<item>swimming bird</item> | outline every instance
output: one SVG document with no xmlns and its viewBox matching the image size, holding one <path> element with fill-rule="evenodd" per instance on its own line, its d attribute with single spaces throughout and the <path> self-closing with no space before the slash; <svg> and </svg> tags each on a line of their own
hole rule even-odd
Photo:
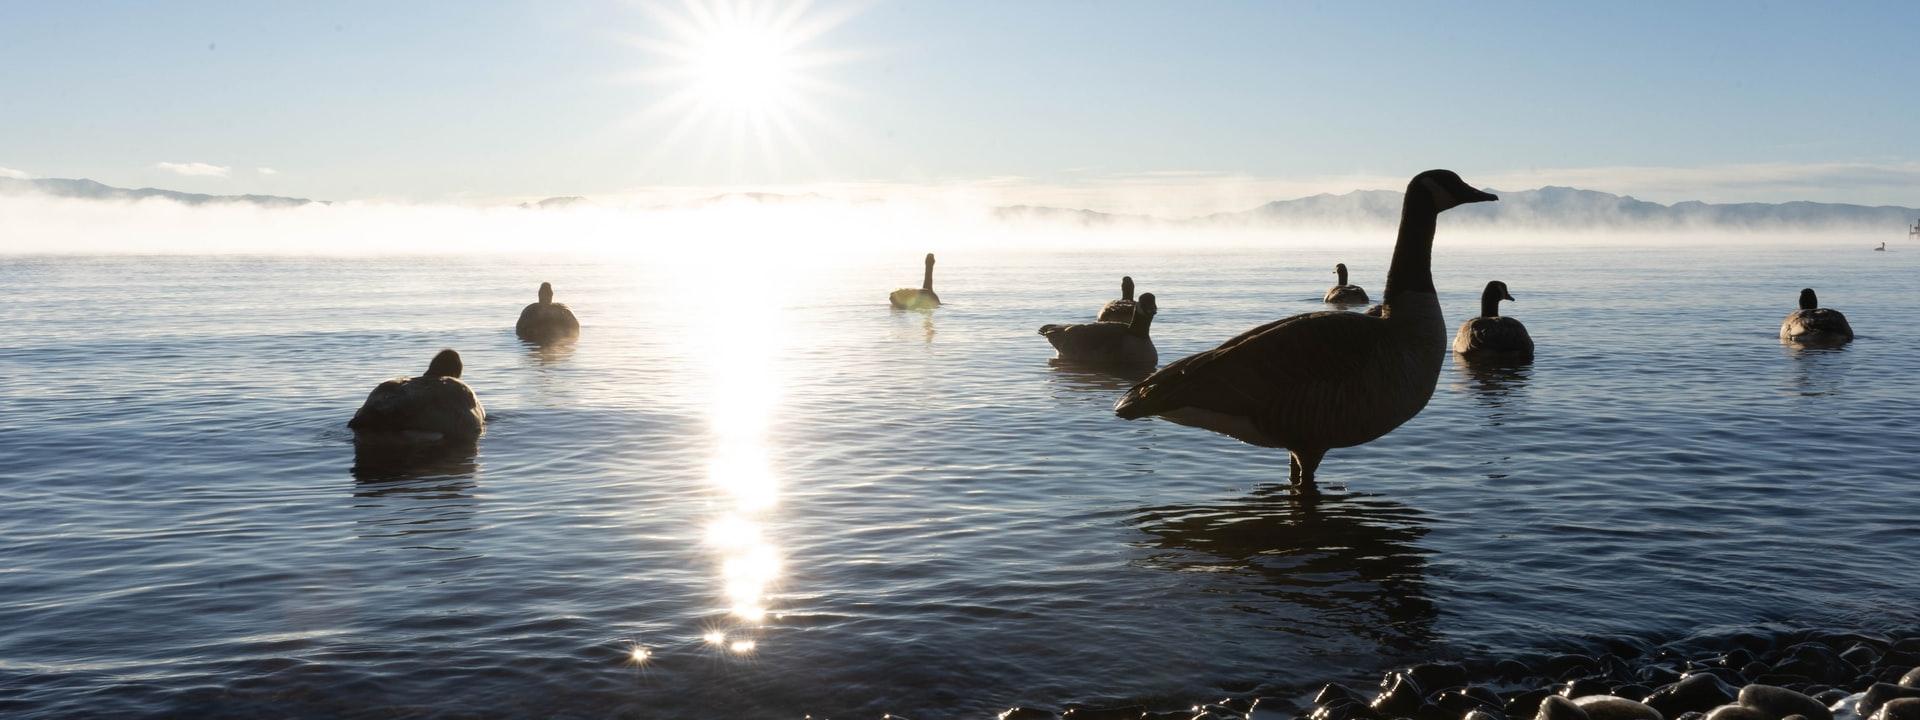
<svg viewBox="0 0 1920 720">
<path fill-rule="evenodd" d="M 520 338 L 533 342 L 544 342 L 578 335 L 580 324 L 566 304 L 552 302 L 553 292 L 551 284 L 543 281 L 538 290 L 538 302 L 529 305 L 524 308 L 516 324 L 516 333 Z"/>
<path fill-rule="evenodd" d="M 1786 316 L 1780 330 L 1780 340 L 1806 346 L 1828 346 L 1845 344 L 1853 339 L 1853 332 L 1844 315 L 1838 311 L 1819 307 L 1814 289 L 1808 288 L 1801 291 L 1799 301 L 1800 308 Z"/>
<path fill-rule="evenodd" d="M 933 291 L 933 270 L 935 263 L 935 256 L 929 252 L 925 257 L 925 268 L 922 288 L 897 288 L 890 295 L 890 302 L 893 307 L 904 309 L 930 309 L 942 305 L 939 296 Z"/>
<path fill-rule="evenodd" d="M 1121 298 L 1106 303 L 1097 315 L 1097 320 L 1104 322 L 1130 322 L 1135 309 L 1134 290 L 1134 280 L 1129 276 L 1123 276 L 1121 284 Z"/>
<path fill-rule="evenodd" d="M 1364 289 L 1356 285 L 1348 284 L 1348 270 L 1344 263 L 1337 263 L 1334 270 L 1337 277 L 1336 285 L 1330 288 L 1326 293 L 1323 301 L 1329 304 L 1352 305 L 1361 305 L 1369 303 L 1370 299 Z"/>
<path fill-rule="evenodd" d="M 1483 291 L 1480 316 L 1467 320 L 1459 329 L 1453 341 L 1452 350 L 1470 361 L 1499 361 L 1526 362 L 1532 359 L 1534 345 L 1524 325 L 1518 319 L 1499 316 L 1498 305 L 1501 300 L 1514 301 L 1504 282 L 1496 280 L 1488 283 Z"/>
<path fill-rule="evenodd" d="M 385 432 L 429 434 L 447 438 L 467 438 L 479 435 L 485 420 L 485 411 L 472 389 L 459 379 L 464 368 L 459 354 L 449 348 L 436 353 L 425 373 L 418 377 L 390 379 L 377 385 L 347 425 L 358 432 Z"/>
<path fill-rule="evenodd" d="M 1128 419 L 1152 416 L 1225 434 L 1252 445 L 1289 449 L 1291 482 L 1311 485 L 1319 462 L 1329 449 L 1358 445 L 1380 437 L 1418 414 L 1432 396 L 1447 347 L 1445 326 L 1431 274 L 1431 252 L 1438 214 L 1461 204 L 1497 200 L 1496 196 L 1473 188 L 1449 170 L 1431 170 L 1415 176 L 1409 183 L 1380 317 L 1336 310 L 1295 315 L 1250 330 L 1214 348 L 1167 365 L 1131 389 L 1115 406 L 1117 416 Z"/>
<path fill-rule="evenodd" d="M 1158 309 L 1153 293 L 1141 294 L 1128 322 L 1106 321 L 1066 325 L 1052 324 L 1042 326 L 1038 331 L 1055 347 L 1057 359 L 1081 363 L 1109 365 L 1138 365 L 1151 366 L 1157 363 L 1157 351 L 1149 334 L 1151 322 Z"/>
<path fill-rule="evenodd" d="M 1880 243 L 1879 247 L 1874 248 L 1875 251 L 1886 251 L 1886 244 L 1884 241 Z"/>
</svg>

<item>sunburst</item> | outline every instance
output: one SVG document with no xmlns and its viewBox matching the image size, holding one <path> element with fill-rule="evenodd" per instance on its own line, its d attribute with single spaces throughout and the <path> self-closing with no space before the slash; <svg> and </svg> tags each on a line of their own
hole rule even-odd
<svg viewBox="0 0 1920 720">
<path fill-rule="evenodd" d="M 653 36 L 635 38 L 632 43 L 652 57 L 639 79 L 662 92 L 641 114 L 649 127 L 671 122 L 670 130 L 648 140 L 662 151 L 699 138 L 710 158 L 725 151 L 736 174 L 744 170 L 750 156 L 762 169 L 778 171 L 787 155 L 817 162 L 809 136 L 833 133 L 829 113 L 822 108 L 825 98 L 847 94 L 824 77 L 826 68 L 852 59 L 858 54 L 816 47 L 821 37 L 852 15 L 851 8 L 830 12 L 816 11 L 809 2 L 774 2 L 747 0 L 686 0 L 677 8 L 650 6 L 647 13 L 656 26 Z"/>
</svg>

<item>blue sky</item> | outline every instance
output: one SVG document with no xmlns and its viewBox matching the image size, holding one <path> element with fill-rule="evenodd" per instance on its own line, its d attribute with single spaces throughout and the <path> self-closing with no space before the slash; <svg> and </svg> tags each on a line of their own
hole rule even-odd
<svg viewBox="0 0 1920 720">
<path fill-rule="evenodd" d="M 1386 187 L 1422 168 L 1445 166 L 1493 188 L 1569 184 L 1663 200 L 1817 200 L 1920 205 L 1920 4 L 1707 2 L 1664 4 L 1258 2 L 1254 3 L 814 1 L 798 17 L 818 27 L 794 48 L 796 56 L 820 59 L 787 115 L 792 132 L 736 139 L 724 110 L 694 122 L 665 102 L 686 84 L 661 75 L 679 63 L 657 48 L 701 44 L 662 21 L 692 12 L 672 2 L 6 3 L 0 11 L 0 172 L 218 192 L 260 192 L 332 199 L 476 200 L 740 187 L 985 188 L 1007 198 L 1113 207 L 1147 197 L 1200 207 L 1363 187 Z"/>
</svg>

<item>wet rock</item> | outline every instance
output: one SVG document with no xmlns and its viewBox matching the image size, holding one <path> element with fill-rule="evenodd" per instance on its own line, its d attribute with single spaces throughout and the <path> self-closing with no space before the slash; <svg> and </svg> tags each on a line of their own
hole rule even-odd
<svg viewBox="0 0 1920 720">
<path fill-rule="evenodd" d="M 1709 662 L 1715 665 L 1737 670 L 1757 660 L 1754 654 L 1744 649 L 1735 648 Z"/>
<path fill-rule="evenodd" d="M 1738 670 L 1722 667 L 1713 666 L 1699 669 L 1693 672 L 1714 675 L 1726 683 L 1737 686 L 1746 684 L 1747 680 Z"/>
<path fill-rule="evenodd" d="M 1673 719 L 1676 720 L 1703 720 L 1705 716 L 1705 713 L 1695 711 L 1682 714 Z"/>
<path fill-rule="evenodd" d="M 1873 715 L 1871 720 L 1920 720 L 1920 698 L 1904 698 L 1892 700 L 1886 703 Z"/>
<path fill-rule="evenodd" d="M 1690 712 L 1706 712 L 1721 705 L 1733 703 L 1737 696 L 1737 690 L 1716 675 L 1708 673 L 1689 674 L 1676 682 L 1660 688 L 1644 698 L 1643 702 L 1670 717 Z"/>
<path fill-rule="evenodd" d="M 1545 688 L 1535 689 L 1509 694 L 1504 704 L 1505 714 L 1512 718 L 1530 718 L 1536 715 L 1543 700 L 1552 694 L 1550 690 Z"/>
<path fill-rule="evenodd" d="M 1631 699 L 1643 698 L 1653 693 L 1653 687 L 1635 683 L 1616 685 L 1610 688 L 1608 694 Z"/>
<path fill-rule="evenodd" d="M 1138 720 L 1145 712 L 1145 707 L 1138 705 L 1127 705 L 1114 707 L 1095 708 L 1084 706 L 1073 706 L 1068 708 L 1061 715 L 1062 720 Z"/>
<path fill-rule="evenodd" d="M 1815 700 L 1830 708 L 1835 704 L 1852 694 L 1845 689 L 1839 688 L 1835 688 L 1816 693 L 1811 695 Z"/>
<path fill-rule="evenodd" d="M 1391 672 L 1382 680 L 1382 692 L 1370 703 L 1370 707 L 1377 713 L 1390 718 L 1413 717 L 1425 703 L 1424 694 L 1419 685 L 1411 676 L 1404 672 Z"/>
<path fill-rule="evenodd" d="M 1213 704 L 1197 707 L 1187 720 L 1243 720 L 1244 714 Z"/>
<path fill-rule="evenodd" d="M 1462 716 L 1462 720 L 1508 720 L 1505 716 L 1496 712 L 1485 710 L 1474 710 Z"/>
<path fill-rule="evenodd" d="M 1862 674 L 1857 676 L 1851 681 L 1842 686 L 1853 692 L 1863 692 L 1878 680 L 1873 674 Z"/>
<path fill-rule="evenodd" d="M 1338 683 L 1330 683 L 1322 687 L 1312 700 L 1313 705 L 1325 705 L 1333 702 L 1340 701 L 1359 703 L 1365 703 L 1362 695 L 1348 686 Z"/>
<path fill-rule="evenodd" d="M 1252 705 L 1252 701 L 1245 698 L 1230 697 L 1219 700 L 1215 704 L 1227 707 L 1239 712 L 1244 713 L 1250 710 Z"/>
<path fill-rule="evenodd" d="M 1703 720 L 1778 720 L 1768 716 L 1759 710 L 1735 704 L 1729 704 L 1718 707 L 1708 713 Z"/>
<path fill-rule="evenodd" d="M 1014 707 L 1002 712 L 997 716 L 998 720 L 1053 720 L 1057 715 L 1050 711 L 1025 707 Z"/>
<path fill-rule="evenodd" d="M 1435 694 L 1430 701 L 1432 705 L 1445 713 L 1448 719 L 1459 718 L 1470 712 L 1479 711 L 1502 712 L 1502 704 L 1498 696 L 1483 688 L 1473 687 L 1461 687 Z"/>
<path fill-rule="evenodd" d="M 1535 671 L 1525 663 L 1511 659 L 1501 659 L 1494 664 L 1493 671 L 1500 679 L 1512 681 L 1521 679 L 1535 675 Z"/>
<path fill-rule="evenodd" d="M 1855 669 L 1872 667 L 1880 658 L 1880 653 L 1867 645 L 1861 644 L 1856 644 L 1839 653 L 1840 659 L 1852 665 Z"/>
<path fill-rule="evenodd" d="M 1890 650 L 1905 653 L 1920 654 L 1920 637 L 1910 637 L 1898 641 L 1891 644 Z"/>
<path fill-rule="evenodd" d="M 1592 720 L 1663 720 L 1663 715 L 1653 708 L 1639 702 L 1621 697 L 1609 695 L 1596 695 L 1579 698 L 1573 701 Z"/>
<path fill-rule="evenodd" d="M 1548 675 L 1556 679 L 1567 679 L 1590 676 L 1599 670 L 1598 662 L 1590 656 L 1575 654 L 1562 654 L 1548 659 L 1544 664 L 1543 668 Z"/>
<path fill-rule="evenodd" d="M 1640 668 L 1635 673 L 1635 679 L 1653 687 L 1660 687 L 1680 680 L 1681 673 L 1673 669 L 1659 665 L 1652 665 Z"/>
<path fill-rule="evenodd" d="M 1875 683 L 1865 691 L 1858 703 L 1856 711 L 1862 718 L 1870 718 L 1881 706 L 1894 699 L 1907 698 L 1920 698 L 1920 688 L 1903 687 L 1889 683 Z"/>
<path fill-rule="evenodd" d="M 1740 674 L 1745 678 L 1754 678 L 1771 673 L 1772 667 L 1762 662 L 1757 661 L 1746 664 L 1739 669 Z"/>
<path fill-rule="evenodd" d="M 1814 679 L 1804 676 L 1795 674 L 1768 673 L 1750 677 L 1751 683 L 1755 683 L 1790 688 L 1798 691 L 1814 684 Z"/>
<path fill-rule="evenodd" d="M 1315 707 L 1307 716 L 1312 720 L 1377 720 L 1380 716 L 1365 704 L 1357 702 L 1342 701 Z M 1244 712 L 1218 705 L 1208 705 L 1207 708 L 1219 707 L 1229 712 L 1240 713 Z"/>
<path fill-rule="evenodd" d="M 1535 720 L 1590 720 L 1586 713 L 1577 705 L 1573 701 L 1561 696 L 1553 695 L 1545 698 L 1540 702 L 1538 710 L 1535 716 Z"/>
<path fill-rule="evenodd" d="M 1762 684 L 1751 684 L 1741 689 L 1738 698 L 1738 704 L 1764 712 L 1770 720 L 1778 720 L 1790 715 L 1801 715 L 1810 720 L 1833 720 L 1832 714 L 1826 706 L 1806 695 L 1784 688 Z"/>
<path fill-rule="evenodd" d="M 1291 703 L 1276 697 L 1261 697 L 1254 700 L 1252 705 L 1247 714 L 1248 720 L 1288 720 L 1295 715 L 1291 707 Z"/>
<path fill-rule="evenodd" d="M 1846 679 L 1857 673 L 1857 668 L 1841 658 L 1839 654 L 1824 644 L 1808 642 L 1793 646 L 1786 651 L 1784 659 L 1774 664 L 1772 673 L 1803 676 L 1816 681 L 1830 682 Z"/>
<path fill-rule="evenodd" d="M 1423 663 L 1413 666 L 1406 671 L 1422 688 L 1439 689 L 1465 685 L 1468 681 L 1468 673 L 1466 668 L 1460 664 L 1448 662 Z"/>
<path fill-rule="evenodd" d="M 1920 665 L 1902 675 L 1897 684 L 1904 687 L 1920 688 Z"/>
<path fill-rule="evenodd" d="M 1609 694 L 1610 685 L 1604 681 L 1596 678 L 1579 678 L 1562 683 L 1555 692 L 1559 695 L 1571 699 L 1588 696 Z"/>
</svg>

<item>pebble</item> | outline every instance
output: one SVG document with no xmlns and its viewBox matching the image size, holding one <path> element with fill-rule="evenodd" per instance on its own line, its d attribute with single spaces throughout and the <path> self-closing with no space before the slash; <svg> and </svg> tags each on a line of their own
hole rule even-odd
<svg viewBox="0 0 1920 720">
<path fill-rule="evenodd" d="M 1130 705 L 1117 707 L 1093 708 L 1082 706 L 1071 707 L 1060 716 L 1064 720 L 1138 720 L 1145 712 L 1145 707 L 1138 705 Z"/>
<path fill-rule="evenodd" d="M 1056 717 L 1055 713 L 1045 710 L 1017 706 L 1004 711 L 997 716 L 998 720 L 1052 720 Z"/>
<path fill-rule="evenodd" d="M 1590 720 L 1586 712 L 1572 701 L 1564 697 L 1554 695 L 1547 697 L 1541 701 L 1535 720 Z"/>
<path fill-rule="evenodd" d="M 1705 715 L 1705 720 L 1778 720 L 1759 710 L 1735 704 L 1728 704 L 1716 708 Z"/>
<path fill-rule="evenodd" d="M 1920 688 L 1905 687 L 1888 683 L 1876 683 L 1867 689 L 1859 701 L 1856 710 L 1861 717 L 1872 717 L 1881 706 L 1892 700 L 1902 698 L 1920 698 Z"/>
<path fill-rule="evenodd" d="M 1416 681 L 1405 672 L 1394 672 L 1389 674 L 1382 680 L 1382 691 L 1369 705 L 1374 711 L 1388 718 L 1413 717 L 1424 703 L 1424 694 Z"/>
<path fill-rule="evenodd" d="M 1791 715 L 1801 715 L 1810 720 L 1833 720 L 1832 713 L 1828 708 L 1812 698 L 1798 692 L 1775 686 L 1759 684 L 1751 684 L 1741 689 L 1738 696 L 1738 704 L 1764 712 L 1770 720 L 1779 720 Z"/>
<path fill-rule="evenodd" d="M 1872 720 L 1920 720 L 1920 698 L 1903 698 L 1890 701 L 1884 704 L 1872 718 Z"/>
<path fill-rule="evenodd" d="M 1664 720 L 1662 714 L 1655 709 L 1640 702 L 1612 695 L 1595 695 L 1578 698 L 1573 701 L 1591 720 Z"/>
<path fill-rule="evenodd" d="M 1706 712 L 1721 705 L 1733 703 L 1737 696 L 1737 690 L 1716 675 L 1708 673 L 1689 674 L 1676 682 L 1657 689 L 1642 701 L 1668 716 L 1676 716 L 1689 712 Z"/>
<path fill-rule="evenodd" d="M 1898 682 L 1900 686 L 1916 688 L 1920 688 L 1920 666 L 1918 666 L 1904 674 Z"/>
<path fill-rule="evenodd" d="M 1468 681 L 1468 673 L 1465 667 L 1457 663 L 1443 662 L 1421 664 L 1413 666 L 1406 671 L 1422 688 L 1437 689 L 1466 685 Z"/>
</svg>

